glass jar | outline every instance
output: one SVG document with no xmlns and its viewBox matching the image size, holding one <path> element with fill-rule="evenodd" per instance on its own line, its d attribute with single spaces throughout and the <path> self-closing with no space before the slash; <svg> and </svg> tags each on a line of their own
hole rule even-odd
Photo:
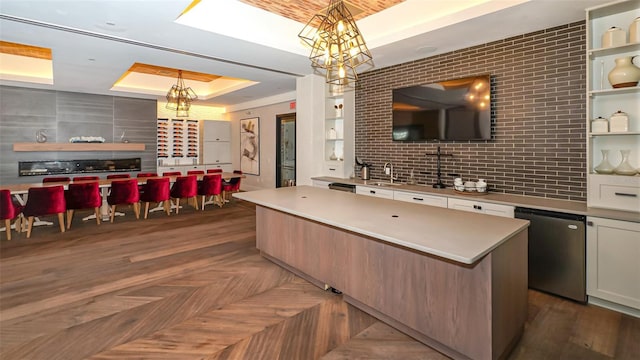
<svg viewBox="0 0 640 360">
<path fill-rule="evenodd" d="M 600 174 L 612 174 L 614 169 L 613 165 L 608 161 L 608 157 L 609 151 L 608 149 L 603 149 L 602 151 L 601 149 L 602 157 L 602 161 L 595 168 L 594 166 L 594 171 Z"/>
<path fill-rule="evenodd" d="M 622 175 L 632 176 L 636 174 L 637 170 L 633 167 L 630 165 L 629 160 L 630 150 L 620 150 L 622 156 L 622 160 L 621 162 L 613 171 L 615 174 Z"/>
</svg>

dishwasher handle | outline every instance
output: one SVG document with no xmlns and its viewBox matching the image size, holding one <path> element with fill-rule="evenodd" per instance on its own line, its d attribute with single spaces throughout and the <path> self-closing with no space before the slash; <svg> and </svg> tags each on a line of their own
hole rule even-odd
<svg viewBox="0 0 640 360">
<path fill-rule="evenodd" d="M 515 214 L 515 218 L 519 218 L 519 214 L 525 215 L 529 214 L 532 215 L 544 216 L 558 218 L 568 220 L 579 221 L 584 223 L 586 220 L 586 216 L 582 215 L 567 213 L 558 212 L 538 209 L 526 208 L 520 207 L 516 207 L 514 212 Z"/>
</svg>

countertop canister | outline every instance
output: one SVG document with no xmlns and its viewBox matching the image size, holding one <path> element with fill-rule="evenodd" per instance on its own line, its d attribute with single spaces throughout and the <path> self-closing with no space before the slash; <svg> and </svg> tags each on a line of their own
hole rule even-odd
<svg viewBox="0 0 640 360">
<path fill-rule="evenodd" d="M 605 31 L 602 36 L 602 47 L 607 48 L 624 45 L 626 44 L 626 32 L 621 28 L 614 26 Z"/>
<path fill-rule="evenodd" d="M 629 119 L 627 114 L 619 110 L 615 113 L 611 115 L 609 122 L 609 127 L 611 132 L 629 132 Z"/>
<path fill-rule="evenodd" d="M 609 122 L 606 118 L 600 117 L 597 118 L 592 120 L 591 123 L 591 132 L 594 133 L 605 133 L 609 132 Z"/>
<path fill-rule="evenodd" d="M 640 17 L 637 17 L 631 24 L 629 28 L 629 42 L 632 43 L 640 43 Z"/>
</svg>

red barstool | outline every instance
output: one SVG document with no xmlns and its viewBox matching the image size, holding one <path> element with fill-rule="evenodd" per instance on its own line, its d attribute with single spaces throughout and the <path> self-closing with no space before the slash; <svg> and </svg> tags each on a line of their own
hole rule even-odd
<svg viewBox="0 0 640 360">
<path fill-rule="evenodd" d="M 146 172 L 144 173 L 139 173 L 137 174 L 137 178 L 155 177 L 159 176 L 158 175 L 157 173 L 151 172 Z"/>
<path fill-rule="evenodd" d="M 137 220 L 139 217 L 140 209 L 139 198 L 138 183 L 137 179 L 130 179 L 128 180 L 116 180 L 112 181 L 110 194 L 107 197 L 107 202 L 111 207 L 110 222 L 113 223 L 117 205 L 129 204 L 133 205 L 134 212 Z"/>
<path fill-rule="evenodd" d="M 64 214 L 66 210 L 66 204 L 64 192 L 64 188 L 61 184 L 54 186 L 50 186 L 29 188 L 28 193 L 27 202 L 23 210 L 23 214 L 27 217 L 28 221 L 27 228 L 27 238 L 30 238 L 34 217 L 37 216 L 52 215 L 57 214 L 61 232 L 65 232 L 64 219 Z"/>
<path fill-rule="evenodd" d="M 147 219 L 149 211 L 149 202 L 163 203 L 164 211 L 170 216 L 170 182 L 168 177 L 160 178 L 148 179 L 143 186 L 143 191 L 140 195 L 140 201 L 145 203 L 144 219 Z"/>
<path fill-rule="evenodd" d="M 106 179 L 129 179 L 130 177 L 130 175 L 128 174 L 110 174 L 112 175 L 107 175 Z"/>
<path fill-rule="evenodd" d="M 166 176 L 180 176 L 183 174 L 179 171 L 174 171 L 172 172 L 165 172 L 161 175 Z"/>
<path fill-rule="evenodd" d="M 187 173 L 187 175 L 204 175 L 205 173 L 205 171 L 203 170 L 188 170 Z"/>
<path fill-rule="evenodd" d="M 217 168 L 213 169 L 207 169 L 207 174 L 223 173 L 223 169 Z"/>
<path fill-rule="evenodd" d="M 236 177 L 238 178 L 233 178 L 231 179 L 227 182 L 223 181 L 223 196 L 226 202 L 227 194 L 229 193 L 238 192 L 240 189 L 241 177 Z M 242 171 L 238 170 L 234 170 L 233 173 L 236 174 L 242 175 Z"/>
<path fill-rule="evenodd" d="M 102 204 L 102 198 L 99 187 L 99 183 L 95 181 L 92 182 L 82 183 L 72 183 L 68 185 L 68 189 L 65 193 L 66 206 L 67 212 L 67 229 L 71 229 L 70 228 L 75 210 L 92 208 L 95 213 L 97 225 L 100 225 L 100 208 Z"/>
<path fill-rule="evenodd" d="M 13 202 L 11 195 L 10 190 L 4 189 L 6 190 L 0 190 L 0 219 L 4 220 L 5 224 L 7 239 L 11 241 L 11 220 L 15 219 L 15 226 L 16 232 L 21 233 L 21 214 L 23 207 L 18 204 Z"/>
<path fill-rule="evenodd" d="M 181 176 L 177 177 L 175 182 L 171 188 L 170 194 L 171 198 L 176 199 L 176 214 L 178 214 L 180 205 L 180 199 L 185 198 L 187 199 L 187 204 L 189 199 L 193 199 L 195 209 L 198 210 L 197 197 L 197 177 L 194 175 L 190 175 L 186 176 Z"/>
<path fill-rule="evenodd" d="M 72 180 L 68 177 L 45 177 L 44 179 L 43 177 L 42 183 L 63 182 L 69 182 Z"/>
<path fill-rule="evenodd" d="M 100 180 L 99 176 L 77 176 L 79 177 L 74 177 L 73 180 L 74 182 L 81 181 L 95 181 Z"/>
<path fill-rule="evenodd" d="M 203 212 L 207 203 L 211 203 L 216 204 L 221 208 L 223 204 L 223 201 L 221 197 L 222 191 L 222 178 L 220 174 L 215 174 L 211 175 L 205 175 L 202 180 L 198 185 L 198 195 L 203 197 L 201 202 Z M 205 202 L 206 196 L 213 197 L 213 201 Z"/>
</svg>

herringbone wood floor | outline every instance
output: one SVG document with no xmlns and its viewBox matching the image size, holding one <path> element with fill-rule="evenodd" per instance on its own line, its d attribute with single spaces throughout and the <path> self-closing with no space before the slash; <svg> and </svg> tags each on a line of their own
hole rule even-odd
<svg viewBox="0 0 640 360">
<path fill-rule="evenodd" d="M 16 235 L 10 243 L 3 237 L 0 246 L 0 359 L 331 359 L 441 359 L 445 357 L 343 302 L 341 297 L 321 290 L 260 257 L 255 247 L 255 210 L 251 204 L 235 201 L 224 208 L 197 212 L 187 207 L 177 216 L 168 217 L 154 212 L 148 220 L 133 221 L 130 209 L 126 218 L 117 218 L 115 224 L 104 223 L 98 227 L 93 222 L 81 223 L 79 212 L 71 230 L 63 234 L 57 232 L 57 226 L 35 228 L 31 240 Z M 524 335 L 511 359 L 640 359 L 640 320 L 592 306 L 584 306 L 531 290 L 529 304 L 529 319 Z"/>
</svg>

